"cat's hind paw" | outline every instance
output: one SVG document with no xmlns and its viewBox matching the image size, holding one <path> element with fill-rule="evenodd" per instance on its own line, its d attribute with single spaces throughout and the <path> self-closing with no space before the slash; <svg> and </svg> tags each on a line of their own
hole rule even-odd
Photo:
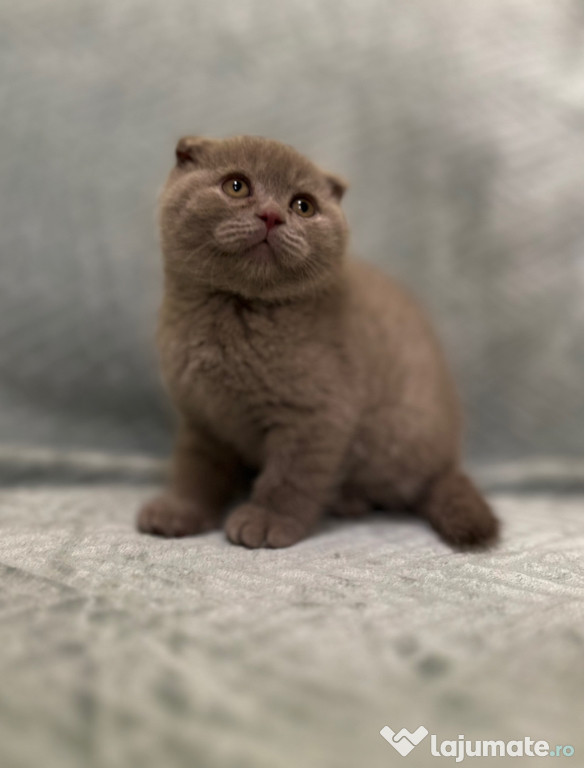
<svg viewBox="0 0 585 768">
<path fill-rule="evenodd" d="M 488 504 L 468 477 L 462 473 L 453 473 L 444 476 L 435 481 L 420 504 L 419 510 L 428 520 L 432 526 L 447 543 L 459 549 L 488 547 L 498 541 L 500 530 L 499 521 Z"/>
</svg>

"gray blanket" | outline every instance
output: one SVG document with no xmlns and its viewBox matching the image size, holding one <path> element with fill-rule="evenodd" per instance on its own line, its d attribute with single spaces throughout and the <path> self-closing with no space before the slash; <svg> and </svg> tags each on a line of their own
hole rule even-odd
<svg viewBox="0 0 585 768">
<path fill-rule="evenodd" d="M 582 510 L 578 496 L 493 493 L 491 497 L 504 522 L 504 541 L 498 549 L 480 554 L 453 554 L 421 523 L 407 517 L 381 515 L 354 522 L 327 522 L 315 537 L 285 551 L 247 550 L 229 545 L 220 532 L 190 539 L 168 541 L 138 535 L 131 526 L 136 507 L 151 487 L 126 485 L 16 487 L 1 494 L 0 749 L 3 767 L 188 768 L 349 768 L 399 765 L 402 759 L 378 734 L 383 725 L 414 731 L 421 724 L 440 738 L 521 739 L 527 736 L 577 748 L 576 757 L 563 763 L 581 765 L 582 689 Z M 427 740 L 417 748 L 415 765 L 433 764 Z"/>
</svg>

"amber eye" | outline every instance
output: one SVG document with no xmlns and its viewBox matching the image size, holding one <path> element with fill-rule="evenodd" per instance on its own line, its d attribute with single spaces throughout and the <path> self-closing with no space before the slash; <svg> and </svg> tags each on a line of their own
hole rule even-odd
<svg viewBox="0 0 585 768">
<path fill-rule="evenodd" d="M 300 216 L 305 217 L 312 217 L 315 213 L 315 207 L 313 203 L 308 199 L 304 197 L 299 196 L 293 200 L 290 207 L 296 213 Z"/>
<path fill-rule="evenodd" d="M 238 198 L 244 198 L 250 196 L 250 188 L 247 182 L 241 178 L 237 177 L 231 177 L 223 181 L 222 188 L 225 193 L 231 197 Z"/>
</svg>

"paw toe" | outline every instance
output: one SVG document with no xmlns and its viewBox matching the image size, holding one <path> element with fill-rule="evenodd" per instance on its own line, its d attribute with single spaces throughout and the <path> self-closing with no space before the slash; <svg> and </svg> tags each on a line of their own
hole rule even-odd
<svg viewBox="0 0 585 768">
<path fill-rule="evenodd" d="M 303 527 L 293 520 L 281 517 L 259 506 L 252 504 L 244 504 L 233 511 L 226 522 L 225 529 L 227 537 L 232 543 L 242 545 L 249 548 L 258 548 L 262 547 L 277 548 L 287 547 L 299 541 L 305 534 Z"/>
<path fill-rule="evenodd" d="M 281 520 L 283 521 L 275 521 L 268 529 L 266 533 L 266 546 L 273 548 L 282 548 L 290 546 L 296 543 L 304 537 L 304 531 L 292 521 Z"/>
</svg>

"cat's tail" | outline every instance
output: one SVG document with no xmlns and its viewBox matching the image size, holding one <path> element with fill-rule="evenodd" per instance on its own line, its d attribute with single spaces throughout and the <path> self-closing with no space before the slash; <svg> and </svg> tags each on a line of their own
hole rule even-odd
<svg viewBox="0 0 585 768">
<path fill-rule="evenodd" d="M 418 505 L 418 510 L 445 541 L 454 546 L 463 548 L 474 547 L 484 547 L 497 542 L 500 528 L 499 522 L 490 507 L 467 475 L 459 471 L 451 471 L 437 478 L 430 484 Z"/>
</svg>

